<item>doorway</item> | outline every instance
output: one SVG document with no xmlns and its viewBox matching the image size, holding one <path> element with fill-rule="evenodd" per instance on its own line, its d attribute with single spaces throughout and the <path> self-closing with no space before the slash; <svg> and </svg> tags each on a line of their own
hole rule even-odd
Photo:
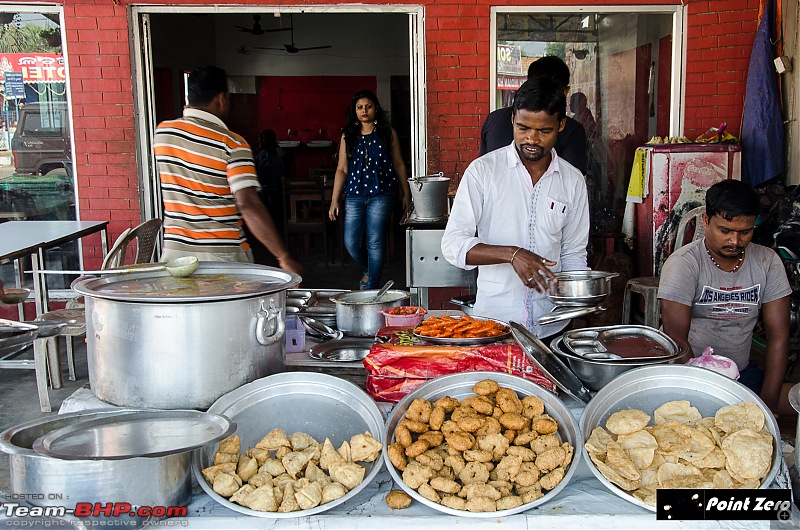
<svg viewBox="0 0 800 530">
<path fill-rule="evenodd" d="M 184 74 L 199 64 L 215 64 L 227 70 L 232 82 L 231 101 L 234 110 L 226 125 L 246 138 L 257 154 L 259 132 L 270 127 L 284 146 L 286 178 L 306 177 L 312 171 L 334 167 L 345 111 L 355 87 L 374 89 L 401 137 L 410 176 L 426 168 L 425 127 L 424 56 L 422 8 L 403 6 L 317 6 L 296 8 L 290 6 L 186 7 L 140 7 L 133 8 L 135 89 L 138 107 L 146 110 L 138 116 L 137 128 L 142 185 L 142 212 L 145 217 L 161 216 L 161 197 L 151 149 L 153 129 L 160 120 L 178 117 L 184 104 Z M 312 267 L 322 266 L 322 260 L 309 256 Z M 404 252 L 394 252 L 394 259 L 404 262 Z M 400 284 L 406 277 L 391 277 Z"/>
</svg>

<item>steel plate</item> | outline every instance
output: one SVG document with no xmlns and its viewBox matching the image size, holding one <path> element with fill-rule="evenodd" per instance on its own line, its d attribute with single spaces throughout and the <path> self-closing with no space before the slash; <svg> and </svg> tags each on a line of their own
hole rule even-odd
<svg viewBox="0 0 800 530">
<path fill-rule="evenodd" d="M 350 382 L 326 374 L 306 372 L 287 372 L 266 377 L 245 385 L 221 397 L 209 408 L 209 412 L 226 415 L 238 424 L 236 433 L 241 439 L 242 448 L 252 447 L 274 428 L 281 428 L 289 435 L 296 432 L 305 432 L 322 443 L 327 436 L 336 447 L 354 435 L 368 431 L 385 445 L 383 437 L 383 418 L 375 402 L 362 390 Z M 380 457 L 373 462 L 360 462 L 366 469 L 365 479 L 355 488 L 339 499 L 311 509 L 287 513 L 255 511 L 231 502 L 214 492 L 202 475 L 202 469 L 211 465 L 217 444 L 209 444 L 193 454 L 193 470 L 199 484 L 210 497 L 223 506 L 240 513 L 265 518 L 293 518 L 319 514 L 354 498 L 376 477 L 382 465 Z"/>
<path fill-rule="evenodd" d="M 36 440 L 33 444 L 34 451 L 44 455 L 69 460 L 114 460 L 138 457 L 157 457 L 191 450 L 221 440 L 235 431 L 237 425 L 224 416 L 191 410 L 149 411 L 111 415 L 80 422 L 55 430 Z"/>
<path fill-rule="evenodd" d="M 574 297 L 553 295 L 548 295 L 549 299 L 555 304 L 560 307 L 588 307 L 598 305 L 604 302 L 608 298 L 608 294 L 601 294 L 597 295 L 587 295 L 578 297 Z"/>
<path fill-rule="evenodd" d="M 504 333 L 496 336 L 475 338 L 454 338 L 432 337 L 419 334 L 414 331 L 413 335 L 419 339 L 432 344 L 443 345 L 466 345 L 489 344 L 501 341 L 510 337 L 511 331 L 508 323 L 494 319 L 482 317 L 470 317 L 480 321 L 492 321 L 503 325 L 508 330 Z M 458 319 L 462 317 L 452 317 Z M 424 325 L 424 322 L 419 325 Z"/>
<path fill-rule="evenodd" d="M 703 417 L 714 416 L 719 408 L 749 400 L 758 405 L 766 417 L 765 430 L 774 436 L 772 468 L 763 481 L 761 488 L 767 488 L 773 481 L 778 473 L 782 456 L 778 426 L 774 416 L 760 398 L 747 387 L 721 374 L 704 368 L 687 365 L 660 365 L 636 368 L 625 372 L 600 389 L 584 410 L 581 420 L 581 431 L 587 439 L 594 427 L 603 426 L 610 415 L 621 410 L 635 408 L 642 410 L 652 416 L 655 409 L 669 401 L 678 400 L 687 400 L 698 409 Z M 582 445 L 581 450 L 592 473 L 612 492 L 627 501 L 651 511 L 655 509 L 614 485 L 603 476 L 592 463 Z"/>
<path fill-rule="evenodd" d="M 634 361 L 664 359 L 677 357 L 682 353 L 676 342 L 665 333 L 647 326 L 629 325 L 616 325 L 610 326 L 585 328 L 570 330 L 563 334 L 563 343 L 573 352 L 579 355 L 594 352 L 603 352 L 616 353 L 613 349 L 609 349 L 609 345 L 614 339 L 632 337 L 643 337 L 656 343 L 664 349 L 665 355 L 642 357 L 623 357 L 623 360 Z"/>
<path fill-rule="evenodd" d="M 370 348 L 373 343 L 372 339 L 346 339 L 342 340 L 335 340 L 316 345 L 311 348 L 309 352 L 309 356 L 314 359 L 337 362 L 350 362 L 361 361 L 370 353 Z"/>
<path fill-rule="evenodd" d="M 474 384 L 484 379 L 493 379 L 503 387 L 511 388 L 521 397 L 535 395 L 544 402 L 545 412 L 555 419 L 559 425 L 558 434 L 562 441 L 567 441 L 575 447 L 573 459 L 560 483 L 552 490 L 539 499 L 512 509 L 490 512 L 476 513 L 453 509 L 434 502 L 424 497 L 404 483 L 401 476 L 392 464 L 386 451 L 383 456 L 387 467 L 396 484 L 416 500 L 436 510 L 452 515 L 481 518 L 498 518 L 523 512 L 546 502 L 555 497 L 568 484 L 579 464 L 580 454 L 579 447 L 583 447 L 583 437 L 574 416 L 559 398 L 535 383 L 513 375 L 495 372 L 466 372 L 441 377 L 425 383 L 405 396 L 395 407 L 386 423 L 385 443 L 393 443 L 396 426 L 415 399 L 422 398 L 432 402 L 442 397 L 449 396 L 459 400 L 475 395 L 472 389 Z"/>
</svg>

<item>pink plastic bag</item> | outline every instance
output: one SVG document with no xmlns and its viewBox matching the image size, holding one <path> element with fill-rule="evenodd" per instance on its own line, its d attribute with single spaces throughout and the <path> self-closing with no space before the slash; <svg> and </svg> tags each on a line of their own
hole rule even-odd
<svg viewBox="0 0 800 530">
<path fill-rule="evenodd" d="M 735 380 L 739 380 L 740 374 L 736 363 L 729 358 L 713 354 L 713 348 L 709 346 L 704 349 L 701 356 L 689 360 L 686 364 L 703 367 L 717 372 Z"/>
</svg>

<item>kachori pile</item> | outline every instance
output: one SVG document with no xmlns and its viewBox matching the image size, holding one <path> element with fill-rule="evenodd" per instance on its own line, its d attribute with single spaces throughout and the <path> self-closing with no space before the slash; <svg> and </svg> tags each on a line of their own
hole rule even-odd
<svg viewBox="0 0 800 530">
<path fill-rule="evenodd" d="M 594 428 L 585 443 L 585 448 L 592 462 L 605 478 L 649 506 L 655 506 L 657 489 L 758 488 L 771 469 L 774 437 L 764 429 L 766 418 L 760 407 L 753 402 L 743 402 L 721 407 L 713 417 L 702 417 L 699 411 L 686 400 L 665 402 L 653 412 L 654 425 L 650 425 L 651 416 L 640 409 L 626 409 L 610 414 L 605 425 Z"/>
<path fill-rule="evenodd" d="M 451 397 L 443 397 L 432 403 L 422 398 L 414 400 L 394 430 L 394 443 L 387 446 L 387 456 L 396 469 L 402 472 L 402 481 L 426 499 L 452 509 L 473 512 L 491 512 L 512 509 L 537 500 L 553 489 L 563 480 L 574 453 L 574 448 L 569 442 L 560 440 L 557 421 L 546 413 L 543 401 L 538 396 L 528 396 L 520 399 L 514 389 L 502 387 L 493 379 L 484 379 L 471 388 L 475 394 L 460 401 Z"/>
<path fill-rule="evenodd" d="M 202 470 L 203 476 L 216 493 L 232 502 L 256 511 L 287 513 L 300 510 L 307 510 L 340 498 L 363 481 L 366 470 L 356 462 L 372 462 L 379 456 L 383 444 L 368 432 L 354 436 L 348 441 L 344 441 L 337 450 L 328 438 L 321 444 L 307 433 L 297 432 L 288 437 L 282 429 L 274 429 L 266 435 L 253 447 L 241 454 L 241 442 L 238 436 L 233 435 L 221 441 L 211 466 Z"/>
</svg>

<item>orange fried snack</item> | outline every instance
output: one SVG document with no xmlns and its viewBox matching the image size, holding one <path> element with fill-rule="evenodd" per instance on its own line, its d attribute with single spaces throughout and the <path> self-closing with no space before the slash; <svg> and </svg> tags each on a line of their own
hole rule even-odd
<svg viewBox="0 0 800 530">
<path fill-rule="evenodd" d="M 480 320 L 466 315 L 460 318 L 456 318 L 448 316 L 436 317 L 429 317 L 413 330 L 417 335 L 438 338 L 481 338 L 498 336 L 508 332 L 508 328 L 504 325 L 491 320 Z"/>
</svg>

